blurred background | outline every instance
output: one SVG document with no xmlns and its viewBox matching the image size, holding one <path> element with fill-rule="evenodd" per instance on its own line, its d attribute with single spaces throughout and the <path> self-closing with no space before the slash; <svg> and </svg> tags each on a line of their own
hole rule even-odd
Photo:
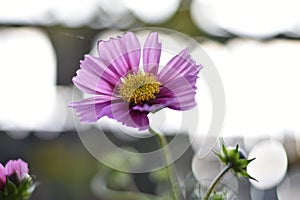
<svg viewBox="0 0 300 200">
<path fill-rule="evenodd" d="M 251 182 L 245 181 L 228 184 L 241 200 L 299 199 L 300 175 L 300 58 L 300 24 L 299 1 L 293 0 L 278 1 L 264 0 L 241 1 L 235 0 L 74 0 L 8 0 L 2 0 L 0 8 L 0 74 L 0 161 L 5 164 L 7 160 L 20 157 L 29 162 L 31 173 L 38 177 L 40 184 L 31 199 L 55 200 L 64 199 L 83 200 L 109 199 L 97 189 L 101 181 L 100 175 L 110 170 L 103 165 L 89 153 L 82 143 L 77 133 L 75 123 L 82 134 L 99 130 L 96 126 L 82 126 L 73 119 L 73 113 L 67 106 L 73 98 L 80 99 L 83 95 L 74 88 L 71 80 L 79 66 L 79 61 L 94 48 L 99 38 L 106 39 L 127 30 L 145 27 L 159 27 L 171 29 L 185 34 L 198 42 L 215 64 L 223 83 L 226 97 L 226 117 L 222 133 L 226 145 L 234 145 L 238 143 L 250 157 L 257 157 L 256 161 L 249 165 L 249 173 L 260 182 Z M 212 179 L 214 174 L 212 166 L 215 162 L 217 172 L 220 167 L 213 156 L 200 159 L 197 155 L 200 145 L 195 141 L 192 145 L 176 163 L 178 174 L 182 179 L 192 174 L 200 182 Z M 102 127 L 112 141 L 120 146 L 132 146 L 138 151 L 153 148 L 156 144 L 155 140 L 120 136 L 119 131 L 106 123 Z M 159 189 L 149 173 L 134 174 L 135 183 L 141 191 L 151 194 L 157 193 Z M 210 102 L 209 95 L 201 95 L 201 89 L 197 94 L 198 102 Z M 190 143 L 190 134 L 182 134 L 182 143 Z M 127 179 L 120 175 L 116 180 L 126 183 Z M 206 133 L 192 133 L 202 135 Z M 172 121 L 176 124 L 176 118 Z"/>
</svg>

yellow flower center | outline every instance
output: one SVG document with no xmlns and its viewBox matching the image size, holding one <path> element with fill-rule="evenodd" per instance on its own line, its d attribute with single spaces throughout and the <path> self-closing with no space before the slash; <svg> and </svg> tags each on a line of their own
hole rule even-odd
<svg viewBox="0 0 300 200">
<path fill-rule="evenodd" d="M 121 96 L 124 101 L 134 104 L 142 104 L 154 99 L 155 99 L 156 95 L 159 93 L 161 84 L 156 78 L 154 75 L 147 73 L 140 72 L 138 73 L 132 73 L 127 75 L 122 81 L 122 82 L 118 88 Z"/>
</svg>

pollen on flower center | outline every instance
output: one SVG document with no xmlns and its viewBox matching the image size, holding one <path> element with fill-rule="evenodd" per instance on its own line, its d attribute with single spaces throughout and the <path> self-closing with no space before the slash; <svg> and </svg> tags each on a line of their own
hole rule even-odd
<svg viewBox="0 0 300 200">
<path fill-rule="evenodd" d="M 159 93 L 161 84 L 160 83 L 156 78 L 154 75 L 147 73 L 140 72 L 138 73 L 132 73 L 127 75 L 123 80 L 118 89 L 123 100 L 130 103 L 135 104 L 142 104 L 154 99 L 155 99 L 156 95 Z"/>
</svg>

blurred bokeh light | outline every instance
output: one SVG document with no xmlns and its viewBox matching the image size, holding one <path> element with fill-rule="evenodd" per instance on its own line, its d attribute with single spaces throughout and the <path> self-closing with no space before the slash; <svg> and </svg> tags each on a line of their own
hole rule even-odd
<svg viewBox="0 0 300 200">
<path fill-rule="evenodd" d="M 53 120 L 52 112 L 55 108 L 56 96 L 55 86 L 56 80 L 56 59 L 53 47 L 45 33 L 37 29 L 31 28 L 9 28 L 0 30 L 0 35 L 1 72 L 2 76 L 0 80 L 0 89 L 2 93 L 0 108 L 0 121 L 2 129 L 9 130 L 33 130 L 46 129 L 55 126 L 53 123 L 46 128 L 47 124 Z M 64 117 L 65 113 L 61 112 L 59 116 Z M 60 118 L 60 121 L 64 121 L 64 118 Z M 41 116 L 41 110 L 43 114 Z"/>
<path fill-rule="evenodd" d="M 292 32 L 297 33 L 299 30 L 300 16 L 297 8 L 299 7 L 299 1 L 293 0 L 283 1 L 259 0 L 249 1 L 229 0 L 225 1 L 219 0 L 193 0 L 192 7 L 192 17 L 196 24 L 201 28 L 212 34 L 221 35 L 226 35 L 226 32 L 238 35 L 259 38 L 263 38 L 275 36 L 279 34 L 292 33 Z"/>
<path fill-rule="evenodd" d="M 255 145 L 252 149 L 249 154 L 249 159 L 255 158 L 255 162 L 252 162 L 248 165 L 247 172 L 258 180 L 250 180 L 252 185 L 259 189 L 269 189 L 274 187 L 278 185 L 282 181 L 285 176 L 287 169 L 288 164 L 287 156 L 284 147 L 279 142 L 270 140 L 266 140 L 259 143 Z"/>
</svg>

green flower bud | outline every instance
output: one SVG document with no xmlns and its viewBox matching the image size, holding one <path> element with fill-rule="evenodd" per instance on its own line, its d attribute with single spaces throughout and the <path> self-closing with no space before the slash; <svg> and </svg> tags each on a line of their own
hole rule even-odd
<svg viewBox="0 0 300 200">
<path fill-rule="evenodd" d="M 222 162 L 226 165 L 232 166 L 231 167 L 231 169 L 237 177 L 238 176 L 245 177 L 251 179 L 256 180 L 247 173 L 247 168 L 248 164 L 254 160 L 255 158 L 248 160 L 246 157 L 245 153 L 241 150 L 240 150 L 238 145 L 237 144 L 235 148 L 230 147 L 226 148 L 224 144 L 222 144 L 222 150 L 220 154 L 218 152 L 217 155 Z"/>
</svg>

